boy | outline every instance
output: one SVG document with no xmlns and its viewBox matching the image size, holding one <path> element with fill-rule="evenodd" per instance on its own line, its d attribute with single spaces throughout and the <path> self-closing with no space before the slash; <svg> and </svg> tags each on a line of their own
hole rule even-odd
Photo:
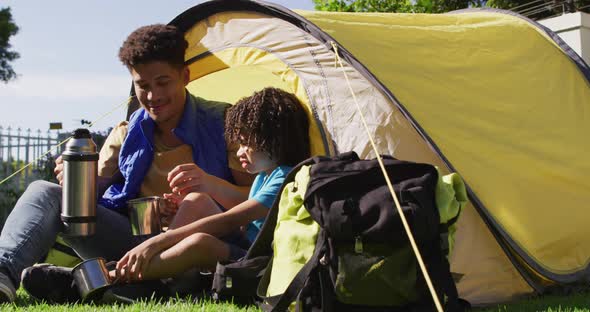
<svg viewBox="0 0 590 312">
<path fill-rule="evenodd" d="M 247 200 L 224 211 L 220 210 L 182 226 L 173 229 L 149 239 L 130 251 L 116 265 L 116 275 L 128 281 L 171 277 L 195 267 L 205 270 L 213 270 L 218 261 L 236 260 L 245 255 L 247 250 L 258 234 L 268 210 L 272 205 L 285 178 L 292 167 L 309 157 L 310 151 L 308 132 L 309 124 L 306 114 L 298 99 L 294 95 L 275 88 L 266 88 L 251 96 L 242 99 L 227 112 L 225 134 L 227 140 L 241 144 L 237 154 L 243 169 L 257 175 Z M 198 204 L 185 204 L 179 212 L 180 216 L 187 210 L 198 211 L 202 210 L 211 211 L 217 206 L 213 201 L 199 201 Z M 173 185 L 177 180 L 195 176 L 188 170 L 180 171 L 179 166 L 170 172 L 169 179 Z M 176 188 L 175 191 L 185 194 L 190 188 Z M 183 201 L 191 200 L 191 193 Z M 239 229 L 245 227 L 245 233 L 240 233 Z"/>
</svg>

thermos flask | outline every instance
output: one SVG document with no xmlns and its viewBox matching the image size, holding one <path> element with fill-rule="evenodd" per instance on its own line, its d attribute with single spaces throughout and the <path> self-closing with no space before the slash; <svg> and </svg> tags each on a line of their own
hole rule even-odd
<svg viewBox="0 0 590 312">
<path fill-rule="evenodd" d="M 78 129 L 73 132 L 73 136 L 66 145 L 65 150 L 62 154 L 63 164 L 62 203 L 61 219 L 64 224 L 64 229 L 63 234 L 71 236 L 87 236 L 95 234 L 96 218 L 97 194 L 97 169 L 98 157 L 97 148 L 91 137 L 90 132 L 86 129 Z"/>
</svg>

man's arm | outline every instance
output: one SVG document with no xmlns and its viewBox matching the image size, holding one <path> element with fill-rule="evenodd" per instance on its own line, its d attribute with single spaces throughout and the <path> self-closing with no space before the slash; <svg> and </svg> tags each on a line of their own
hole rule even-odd
<svg viewBox="0 0 590 312">
<path fill-rule="evenodd" d="M 116 182 L 122 180 L 123 178 L 119 171 L 117 175 L 110 177 L 98 176 L 97 179 L 97 191 L 100 197 L 108 188 L 110 186 Z"/>
<path fill-rule="evenodd" d="M 98 194 L 102 195 L 110 185 L 122 180 L 123 178 L 118 166 L 119 154 L 121 147 L 127 133 L 127 127 L 128 123 L 125 121 L 120 123 L 114 128 L 106 139 L 99 153 L 98 170 Z"/>
</svg>

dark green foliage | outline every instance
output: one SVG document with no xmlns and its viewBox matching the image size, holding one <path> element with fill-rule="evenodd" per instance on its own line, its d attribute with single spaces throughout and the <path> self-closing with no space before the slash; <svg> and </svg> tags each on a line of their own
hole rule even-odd
<svg viewBox="0 0 590 312">
<path fill-rule="evenodd" d="M 407 0 L 314 0 L 316 10 L 327 11 L 354 12 L 387 12 L 410 13 L 441 13 L 471 7 L 477 7 L 482 6 L 484 2 L 477 0 L 419 0 L 415 1 Z"/>
<path fill-rule="evenodd" d="M 15 182 L 17 180 L 10 180 L 0 185 L 0 228 L 2 228 L 7 217 L 19 198 L 22 194 L 24 190 Z M 9 165 L 6 162 L 1 164 L 2 167 Z"/>
<path fill-rule="evenodd" d="M 536 20 L 553 16 L 564 13 L 577 11 L 590 12 L 590 0 L 482 0 L 418 0 L 414 1 L 410 0 L 313 0 L 315 5 L 315 10 L 326 11 L 355 12 L 386 12 L 409 13 L 441 13 L 468 8 L 483 7 L 483 6 L 508 10 L 512 10 L 532 19 Z"/>
<path fill-rule="evenodd" d="M 511 10 L 512 10 L 522 15 L 532 19 L 537 20 L 572 12 L 581 11 L 586 13 L 590 12 L 590 0 L 488 0 L 486 5 L 490 7 Z"/>
<path fill-rule="evenodd" d="M 18 28 L 16 24 L 12 21 L 12 15 L 9 8 L 0 9 L 0 81 L 7 82 L 17 76 L 9 62 L 14 60 L 19 57 L 19 53 L 8 50 L 12 47 L 9 43 L 10 37 L 14 35 L 18 32 Z"/>
<path fill-rule="evenodd" d="M 24 175 L 24 171 L 0 185 L 0 227 L 1 229 L 8 215 L 26 188 L 26 182 L 23 177 Z M 52 156 L 48 156 L 38 162 L 40 162 L 36 169 L 29 168 L 25 169 L 32 178 L 32 180 L 44 180 L 57 183 L 53 170 L 55 167 L 55 161 Z M 23 161 L 7 161 L 0 163 L 0 175 L 2 179 L 26 165 Z"/>
</svg>

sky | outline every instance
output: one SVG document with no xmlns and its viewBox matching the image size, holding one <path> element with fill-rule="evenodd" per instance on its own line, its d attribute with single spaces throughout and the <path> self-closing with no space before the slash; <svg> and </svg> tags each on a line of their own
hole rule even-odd
<svg viewBox="0 0 590 312">
<path fill-rule="evenodd" d="M 10 39 L 11 49 L 19 53 L 21 57 L 11 63 L 19 78 L 6 84 L 0 82 L 0 126 L 6 127 L 47 131 L 51 122 L 61 122 L 66 132 L 81 126 L 80 119 L 94 121 L 100 119 L 92 128 L 98 130 L 105 130 L 125 119 L 126 109 L 120 108 L 103 118 L 127 99 L 131 85 L 131 79 L 127 70 L 119 61 L 117 55 L 120 46 L 128 34 L 140 26 L 157 23 L 167 23 L 186 10 L 204 1 L 200 0 L 101 0 L 87 1 L 65 0 L 39 1 L 23 0 L 0 0 L 0 8 L 10 7 L 13 19 L 20 31 Z M 313 10 L 312 0 L 273 0 L 273 2 L 291 9 Z"/>
</svg>

